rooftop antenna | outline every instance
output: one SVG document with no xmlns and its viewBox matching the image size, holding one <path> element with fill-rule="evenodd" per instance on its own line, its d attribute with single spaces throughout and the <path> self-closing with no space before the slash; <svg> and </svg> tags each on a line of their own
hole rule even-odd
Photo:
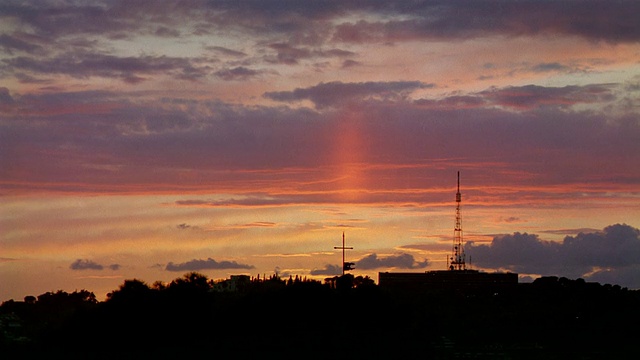
<svg viewBox="0 0 640 360">
<path fill-rule="evenodd" d="M 452 255 L 449 260 L 449 270 L 466 270 L 465 259 L 465 255 L 463 245 L 460 206 L 461 202 L 460 183 L 460 173 L 458 170 L 457 175 L 457 182 L 456 205 L 456 215 L 454 233 L 454 239 L 453 244 Z"/>
<path fill-rule="evenodd" d="M 343 230 L 342 239 L 342 247 L 334 247 L 334 249 L 342 249 L 342 265 L 343 263 L 342 270 L 342 274 L 344 277 L 346 271 L 355 269 L 354 268 L 355 263 L 351 262 L 345 262 L 345 250 L 348 249 L 353 249 L 353 247 L 345 247 L 345 235 Z"/>
</svg>

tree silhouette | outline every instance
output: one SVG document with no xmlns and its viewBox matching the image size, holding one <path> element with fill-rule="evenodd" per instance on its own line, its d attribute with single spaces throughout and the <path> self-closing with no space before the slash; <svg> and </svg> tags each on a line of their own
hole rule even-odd
<svg viewBox="0 0 640 360">
<path fill-rule="evenodd" d="M 202 292 L 207 291 L 211 288 L 208 277 L 206 275 L 196 272 L 190 272 L 185 274 L 182 278 L 175 279 L 168 286 L 169 290 L 187 291 L 191 291 Z"/>
<path fill-rule="evenodd" d="M 160 358 L 191 357 L 215 354 L 220 357 L 259 356 L 302 357 L 306 358 L 337 357 L 375 358 L 423 355 L 428 358 L 543 358 L 547 359 L 637 357 L 634 333 L 627 330 L 627 325 L 640 322 L 640 291 L 559 277 L 545 277 L 528 284 L 519 284 L 514 291 L 501 293 L 475 292 L 392 291 L 378 286 L 369 278 L 347 274 L 324 283 L 291 276 L 285 281 L 276 275 L 247 281 L 244 287 L 213 291 L 213 283 L 203 274 L 191 272 L 168 283 L 156 282 L 151 286 L 139 279 L 127 279 L 102 302 L 97 302 L 92 292 L 84 290 L 68 293 L 63 291 L 49 292 L 21 301 L 8 301 L 0 304 L 0 355 L 17 353 L 19 358 L 60 357 L 75 358 Z"/>
<path fill-rule="evenodd" d="M 113 301 L 111 302 L 122 301 L 129 301 L 138 302 L 142 300 L 146 300 L 150 295 L 152 290 L 144 281 L 137 279 L 132 279 L 128 280 L 125 280 L 118 290 L 107 294 L 107 301 Z"/>
</svg>

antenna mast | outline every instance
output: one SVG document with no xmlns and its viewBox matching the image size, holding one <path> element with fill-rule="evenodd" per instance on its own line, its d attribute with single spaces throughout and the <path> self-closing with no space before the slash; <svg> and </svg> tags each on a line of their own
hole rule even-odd
<svg viewBox="0 0 640 360">
<path fill-rule="evenodd" d="M 454 234 L 454 239 L 452 253 L 450 260 L 449 266 L 449 270 L 466 270 L 465 261 L 465 255 L 463 245 L 462 232 L 461 219 L 460 206 L 461 202 L 460 183 L 460 173 L 458 170 L 457 175 L 457 182 L 456 205 L 456 216 Z"/>
<path fill-rule="evenodd" d="M 351 262 L 346 262 L 345 259 L 345 250 L 349 249 L 353 249 L 353 247 L 346 247 L 345 244 L 345 234 L 343 230 L 342 239 L 342 247 L 334 247 L 334 249 L 342 249 L 342 275 L 345 275 L 345 271 L 353 270 L 354 268 L 355 263 Z"/>
</svg>

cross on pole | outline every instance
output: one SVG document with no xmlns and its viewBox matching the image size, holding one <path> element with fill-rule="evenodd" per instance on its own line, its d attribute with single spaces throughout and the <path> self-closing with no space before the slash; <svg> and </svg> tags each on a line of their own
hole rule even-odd
<svg viewBox="0 0 640 360">
<path fill-rule="evenodd" d="M 335 246 L 334 249 L 342 249 L 342 265 L 343 263 L 342 270 L 342 275 L 346 274 L 345 273 L 345 270 L 351 270 L 354 268 L 350 267 L 354 265 L 354 263 L 349 263 L 345 262 L 345 250 L 348 249 L 353 249 L 353 247 L 345 247 L 345 235 L 343 230 L 342 239 L 342 247 Z"/>
</svg>

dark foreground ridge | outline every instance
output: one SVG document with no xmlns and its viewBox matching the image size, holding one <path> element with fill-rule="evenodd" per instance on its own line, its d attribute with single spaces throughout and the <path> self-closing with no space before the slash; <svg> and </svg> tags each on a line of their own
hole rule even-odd
<svg viewBox="0 0 640 360">
<path fill-rule="evenodd" d="M 213 282 L 200 273 L 189 273 L 167 284 L 157 282 L 150 286 L 139 280 L 127 280 L 103 302 L 96 301 L 94 294 L 85 290 L 68 293 L 61 291 L 26 297 L 24 301 L 6 301 L 0 307 L 0 358 L 130 359 L 239 358 L 247 357 L 313 359 L 327 358 L 372 359 L 409 357 L 424 359 L 576 359 L 633 358 L 639 354 L 635 329 L 640 322 L 640 292 L 620 287 L 554 277 L 545 277 L 498 292 L 479 289 L 395 289 L 377 285 L 370 279 L 345 275 L 322 282 L 297 278 L 282 279 L 276 276 L 264 280 L 240 276 L 221 282 Z"/>
</svg>

